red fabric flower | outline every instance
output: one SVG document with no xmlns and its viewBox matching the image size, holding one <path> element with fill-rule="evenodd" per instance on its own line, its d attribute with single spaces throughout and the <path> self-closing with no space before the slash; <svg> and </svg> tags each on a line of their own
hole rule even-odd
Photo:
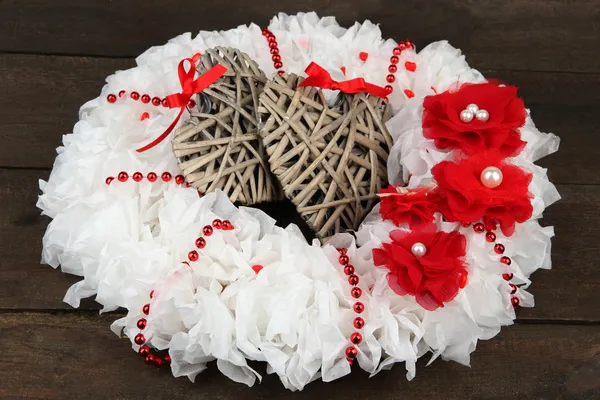
<svg viewBox="0 0 600 400">
<path fill-rule="evenodd" d="M 523 223 L 532 217 L 533 208 L 530 200 L 532 196 L 528 191 L 528 187 L 532 179 L 532 174 L 525 171 L 519 167 L 505 163 L 502 155 L 493 151 L 488 151 L 457 162 L 443 161 L 432 168 L 432 173 L 438 185 L 439 209 L 447 221 L 473 223 L 483 219 L 487 227 L 498 222 L 504 234 L 508 236 L 514 234 L 515 222 Z M 483 170 L 490 166 L 499 168 L 503 176 L 502 183 L 494 188 L 488 188 L 481 183 L 481 174 Z"/>
<path fill-rule="evenodd" d="M 403 223 L 407 223 L 412 230 L 433 221 L 434 214 L 437 210 L 436 198 L 435 193 L 431 189 L 426 187 L 413 190 L 404 189 L 404 193 L 391 186 L 381 191 L 382 193 L 379 212 L 381 216 L 384 220 L 390 220 L 397 226 Z"/>
<path fill-rule="evenodd" d="M 453 299 L 458 293 L 459 289 L 465 285 L 468 272 L 464 259 L 466 252 L 466 238 L 457 231 L 449 232 L 436 232 L 424 230 L 409 233 L 401 230 L 397 230 L 390 233 L 391 243 L 385 243 L 379 248 L 373 250 L 374 264 L 388 269 L 387 281 L 393 291 L 401 295 L 413 295 L 420 306 L 428 310 L 435 310 Z M 425 245 L 426 251 L 425 255 L 415 256 L 412 251 L 414 243 L 421 243 Z"/>
<path fill-rule="evenodd" d="M 455 91 L 447 91 L 437 95 L 429 96 L 424 99 L 423 134 L 426 138 L 434 139 L 436 147 L 440 149 L 459 149 L 469 156 L 487 149 L 496 149 L 506 156 L 513 156 L 521 152 L 527 142 L 521 140 L 519 129 L 525 124 L 526 112 L 523 101 L 517 97 L 517 88 L 513 86 L 506 86 L 502 87 L 492 83 L 465 84 Z M 480 110 L 486 110 L 489 114 L 489 119 L 484 122 L 475 118 L 467 124 L 460 119 L 460 114 L 470 103 L 478 106 Z"/>
</svg>

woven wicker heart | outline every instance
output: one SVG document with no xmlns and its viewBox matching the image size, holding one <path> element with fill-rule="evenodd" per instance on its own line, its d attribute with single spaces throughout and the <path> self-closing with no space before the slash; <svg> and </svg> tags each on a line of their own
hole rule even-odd
<svg viewBox="0 0 600 400">
<path fill-rule="evenodd" d="M 297 84 L 303 79 L 293 75 L 276 78 L 266 84 L 261 95 L 259 112 L 264 122 L 261 135 L 269 157 L 270 168 L 281 184 L 285 194 L 294 204 L 299 212 L 320 238 L 325 239 L 337 232 L 356 229 L 377 201 L 377 195 L 387 179 L 386 166 L 388 152 L 392 145 L 392 139 L 385 126 L 390 113 L 386 102 L 376 97 L 363 94 L 339 96 L 340 103 L 335 109 L 329 107 L 321 91 L 308 87 L 297 88 Z"/>
<path fill-rule="evenodd" d="M 257 64 L 244 53 L 236 49 L 218 47 L 209 50 L 201 57 L 197 70 L 201 75 L 218 63 L 228 68 L 226 74 L 196 97 L 196 105 L 190 111 L 190 117 L 175 133 L 172 141 L 174 154 L 178 158 L 180 167 L 188 183 L 202 192 L 208 192 L 219 189 L 225 192 L 232 201 L 245 205 L 281 199 L 280 187 L 272 175 L 266 162 L 266 154 L 258 133 L 259 120 L 257 115 L 258 97 L 262 90 L 266 80 L 264 73 L 258 68 Z"/>
</svg>

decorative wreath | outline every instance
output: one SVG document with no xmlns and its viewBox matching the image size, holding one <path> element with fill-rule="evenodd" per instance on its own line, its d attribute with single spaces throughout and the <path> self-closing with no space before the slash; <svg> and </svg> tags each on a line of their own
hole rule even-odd
<svg viewBox="0 0 600 400">
<path fill-rule="evenodd" d="M 414 378 L 417 358 L 427 355 L 466 364 L 479 339 L 490 339 L 515 319 L 516 306 L 533 307 L 530 276 L 537 268 L 550 268 L 550 241 L 554 230 L 537 223 L 545 208 L 560 197 L 543 169 L 533 162 L 558 149 L 558 137 L 538 131 L 514 86 L 486 79 L 467 64 L 459 51 L 442 40 L 417 51 L 412 43 L 383 40 L 379 28 L 368 21 L 345 30 L 333 19 L 304 14 L 275 16 L 265 30 L 253 24 L 226 31 L 179 35 L 164 46 L 151 48 L 136 59 L 139 66 L 110 76 L 100 96 L 83 105 L 73 133 L 65 136 L 49 180 L 40 182 L 39 208 L 53 219 L 43 239 L 43 262 L 84 278 L 69 289 L 64 300 L 76 308 L 84 297 L 94 296 L 104 312 L 125 308 L 129 313 L 112 324 L 112 331 L 130 339 L 133 348 L 152 366 L 170 366 L 173 375 L 193 379 L 214 359 L 222 374 L 250 386 L 262 378 L 247 361 L 264 361 L 287 389 L 298 390 L 317 378 L 328 382 L 350 373 L 353 364 L 372 374 L 404 362 L 408 379 Z M 295 225 L 280 227 L 252 203 L 288 197 L 320 237 L 309 244 Z"/>
</svg>

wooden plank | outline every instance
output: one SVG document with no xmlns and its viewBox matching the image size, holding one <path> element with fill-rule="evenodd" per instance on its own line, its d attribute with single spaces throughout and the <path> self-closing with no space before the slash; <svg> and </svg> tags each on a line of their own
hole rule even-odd
<svg viewBox="0 0 600 400">
<path fill-rule="evenodd" d="M 159 370 L 145 365 L 138 355 L 132 352 L 128 341 L 119 339 L 109 331 L 108 324 L 116 317 L 101 317 L 78 314 L 62 315 L 19 313 L 0 314 L 0 344 L 4 352 L 0 362 L 0 397 L 6 399 L 88 399 L 92 398 L 121 399 L 254 399 L 259 398 L 288 399 L 291 395 L 274 375 L 266 376 L 262 383 L 250 388 L 227 379 L 217 371 L 214 365 L 198 376 L 195 385 L 185 378 L 173 378 L 167 369 Z M 372 378 L 357 368 L 348 376 L 329 384 L 318 381 L 309 384 L 304 391 L 294 394 L 294 399 L 390 399 L 442 399 L 446 400 L 561 399 L 599 399 L 600 393 L 600 326 L 519 325 L 505 329 L 494 339 L 480 343 L 472 358 L 472 368 L 437 360 L 429 367 L 419 361 L 416 380 L 407 382 L 403 366 L 399 365 Z M 257 369 L 264 372 L 262 363 Z"/>
<path fill-rule="evenodd" d="M 185 32 L 197 32 L 201 30 L 222 30 L 253 22 L 263 26 L 278 12 L 295 13 L 301 11 L 314 10 L 321 16 L 334 15 L 344 27 L 367 18 L 380 24 L 384 35 L 400 40 L 411 39 L 421 47 L 434 40 L 447 39 L 456 46 L 462 48 L 477 67 L 520 70 L 600 72 L 600 59 L 594 55 L 600 44 L 600 36 L 593 19 L 600 11 L 600 2 L 585 0 L 564 1 L 556 0 L 517 0 L 509 2 L 498 0 L 470 2 L 439 0 L 428 2 L 426 7 L 420 0 L 406 0 L 400 4 L 392 0 L 325 2 L 321 0 L 301 0 L 295 1 L 263 0 L 258 8 L 254 3 L 235 0 L 224 0 L 217 2 L 200 2 L 193 0 L 182 0 L 175 2 L 152 2 L 133 0 L 102 2 L 91 0 L 80 0 L 74 5 L 70 0 L 6 0 L 0 3 L 0 51 L 113 56 L 135 56 L 151 46 L 165 43 L 170 38 Z"/>
<path fill-rule="evenodd" d="M 70 57 L 49 57 L 18 55 L 0 55 L 0 85 L 4 90 L 5 95 L 0 97 L 0 130 L 4 143 L 0 148 L 0 166 L 47 168 L 52 165 L 56 153 L 54 149 L 61 144 L 61 135 L 72 131 L 72 127 L 77 120 L 77 111 L 81 105 L 98 94 L 106 76 L 116 70 L 134 66 L 131 60 Z M 587 74 L 508 72 L 490 71 L 488 75 L 518 85 L 539 128 L 545 131 L 552 131 L 563 139 L 559 152 L 542 161 L 542 165 L 550 168 L 551 177 L 555 183 L 567 183 L 600 184 L 600 176 L 597 172 L 597 161 L 600 157 L 600 137 L 597 133 L 597 117 L 600 113 L 600 92 L 592 89 L 600 86 L 600 75 Z"/>
<path fill-rule="evenodd" d="M 553 254 L 554 268 L 550 271 L 539 271 L 533 276 L 534 283 L 531 290 L 536 297 L 537 306 L 532 309 L 520 309 L 519 318 L 541 320 L 553 319 L 564 320 L 600 321 L 600 310 L 597 306 L 597 295 L 600 291 L 600 276 L 597 272 L 597 256 L 600 251 L 598 240 L 600 236 L 600 216 L 597 211 L 597 205 L 600 200 L 600 186 L 560 185 L 559 189 L 564 199 L 549 209 L 544 224 L 556 225 L 557 235 L 553 243 Z M 3 255 L 0 261 L 0 309 L 32 309 L 59 310 L 70 308 L 61 302 L 65 292 L 78 278 L 66 275 L 47 266 L 39 265 L 42 236 L 49 220 L 40 216 L 35 206 L 38 179 L 47 177 L 48 173 L 32 170 L 0 170 L 0 211 L 0 243 L 2 243 Z M 298 221 L 298 217 L 289 205 L 262 208 L 279 220 L 280 225 Z M 98 306 L 91 300 L 82 304 L 82 309 L 94 309 Z"/>
<path fill-rule="evenodd" d="M 71 132 L 78 119 L 78 111 L 81 105 L 98 95 L 105 81 L 105 77 L 117 70 L 128 68 L 136 65 L 131 59 L 105 59 L 2 55 L 0 59 L 0 85 L 3 93 L 0 97 L 0 130 L 3 144 L 0 150 L 0 166 L 38 167 L 50 167 L 56 154 L 54 149 L 60 145 L 62 135 Z"/>
<path fill-rule="evenodd" d="M 483 71 L 487 77 L 500 79 L 519 88 L 519 95 L 524 99 L 526 107 L 530 109 L 532 118 L 541 132 L 553 132 L 561 138 L 559 152 L 538 161 L 540 165 L 549 169 L 549 175 L 554 183 L 600 184 L 600 177 L 597 172 L 600 158 L 600 138 L 597 119 L 600 114 L 600 93 L 594 89 L 600 87 L 600 75 L 593 75 L 562 73 L 512 72 L 501 71 Z"/>
</svg>

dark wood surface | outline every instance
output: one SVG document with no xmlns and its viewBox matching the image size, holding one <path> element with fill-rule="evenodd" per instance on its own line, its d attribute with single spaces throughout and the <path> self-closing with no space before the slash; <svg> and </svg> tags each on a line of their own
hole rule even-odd
<svg viewBox="0 0 600 400">
<path fill-rule="evenodd" d="M 186 1 L 96 0 L 0 0 L 0 255 L 0 399 L 244 399 L 249 398 L 384 399 L 600 399 L 600 160 L 600 0 L 431 1 L 357 0 L 263 0 L 259 2 L 224 0 L 216 2 Z M 129 343 L 114 336 L 107 326 L 121 315 L 98 316 L 94 300 L 84 301 L 80 309 L 73 310 L 61 301 L 66 289 L 79 279 L 39 264 L 42 235 L 49 221 L 36 210 L 37 180 L 47 178 L 62 134 L 71 132 L 80 105 L 97 95 L 107 76 L 115 70 L 131 67 L 137 54 L 180 33 L 202 29 L 226 29 L 252 21 L 263 26 L 273 13 L 313 10 L 323 15 L 335 14 L 344 25 L 368 18 L 380 23 L 385 36 L 399 40 L 409 38 L 421 47 L 434 40 L 447 39 L 464 50 L 471 65 L 491 76 L 518 85 L 539 129 L 556 133 L 562 140 L 560 152 L 541 161 L 564 198 L 548 209 L 542 223 L 555 226 L 557 236 L 553 242 L 553 270 L 536 272 L 531 290 L 536 297 L 536 308 L 519 310 L 517 324 L 504 329 L 498 337 L 478 345 L 469 368 L 438 360 L 428 367 L 420 361 L 415 381 L 406 382 L 402 364 L 371 379 L 359 371 L 334 383 L 313 382 L 302 393 L 291 394 L 271 375 L 253 389 L 231 382 L 213 368 L 198 376 L 196 383 L 146 367 L 130 349 Z M 280 207 L 277 217 L 284 223 L 288 211 Z"/>
</svg>

